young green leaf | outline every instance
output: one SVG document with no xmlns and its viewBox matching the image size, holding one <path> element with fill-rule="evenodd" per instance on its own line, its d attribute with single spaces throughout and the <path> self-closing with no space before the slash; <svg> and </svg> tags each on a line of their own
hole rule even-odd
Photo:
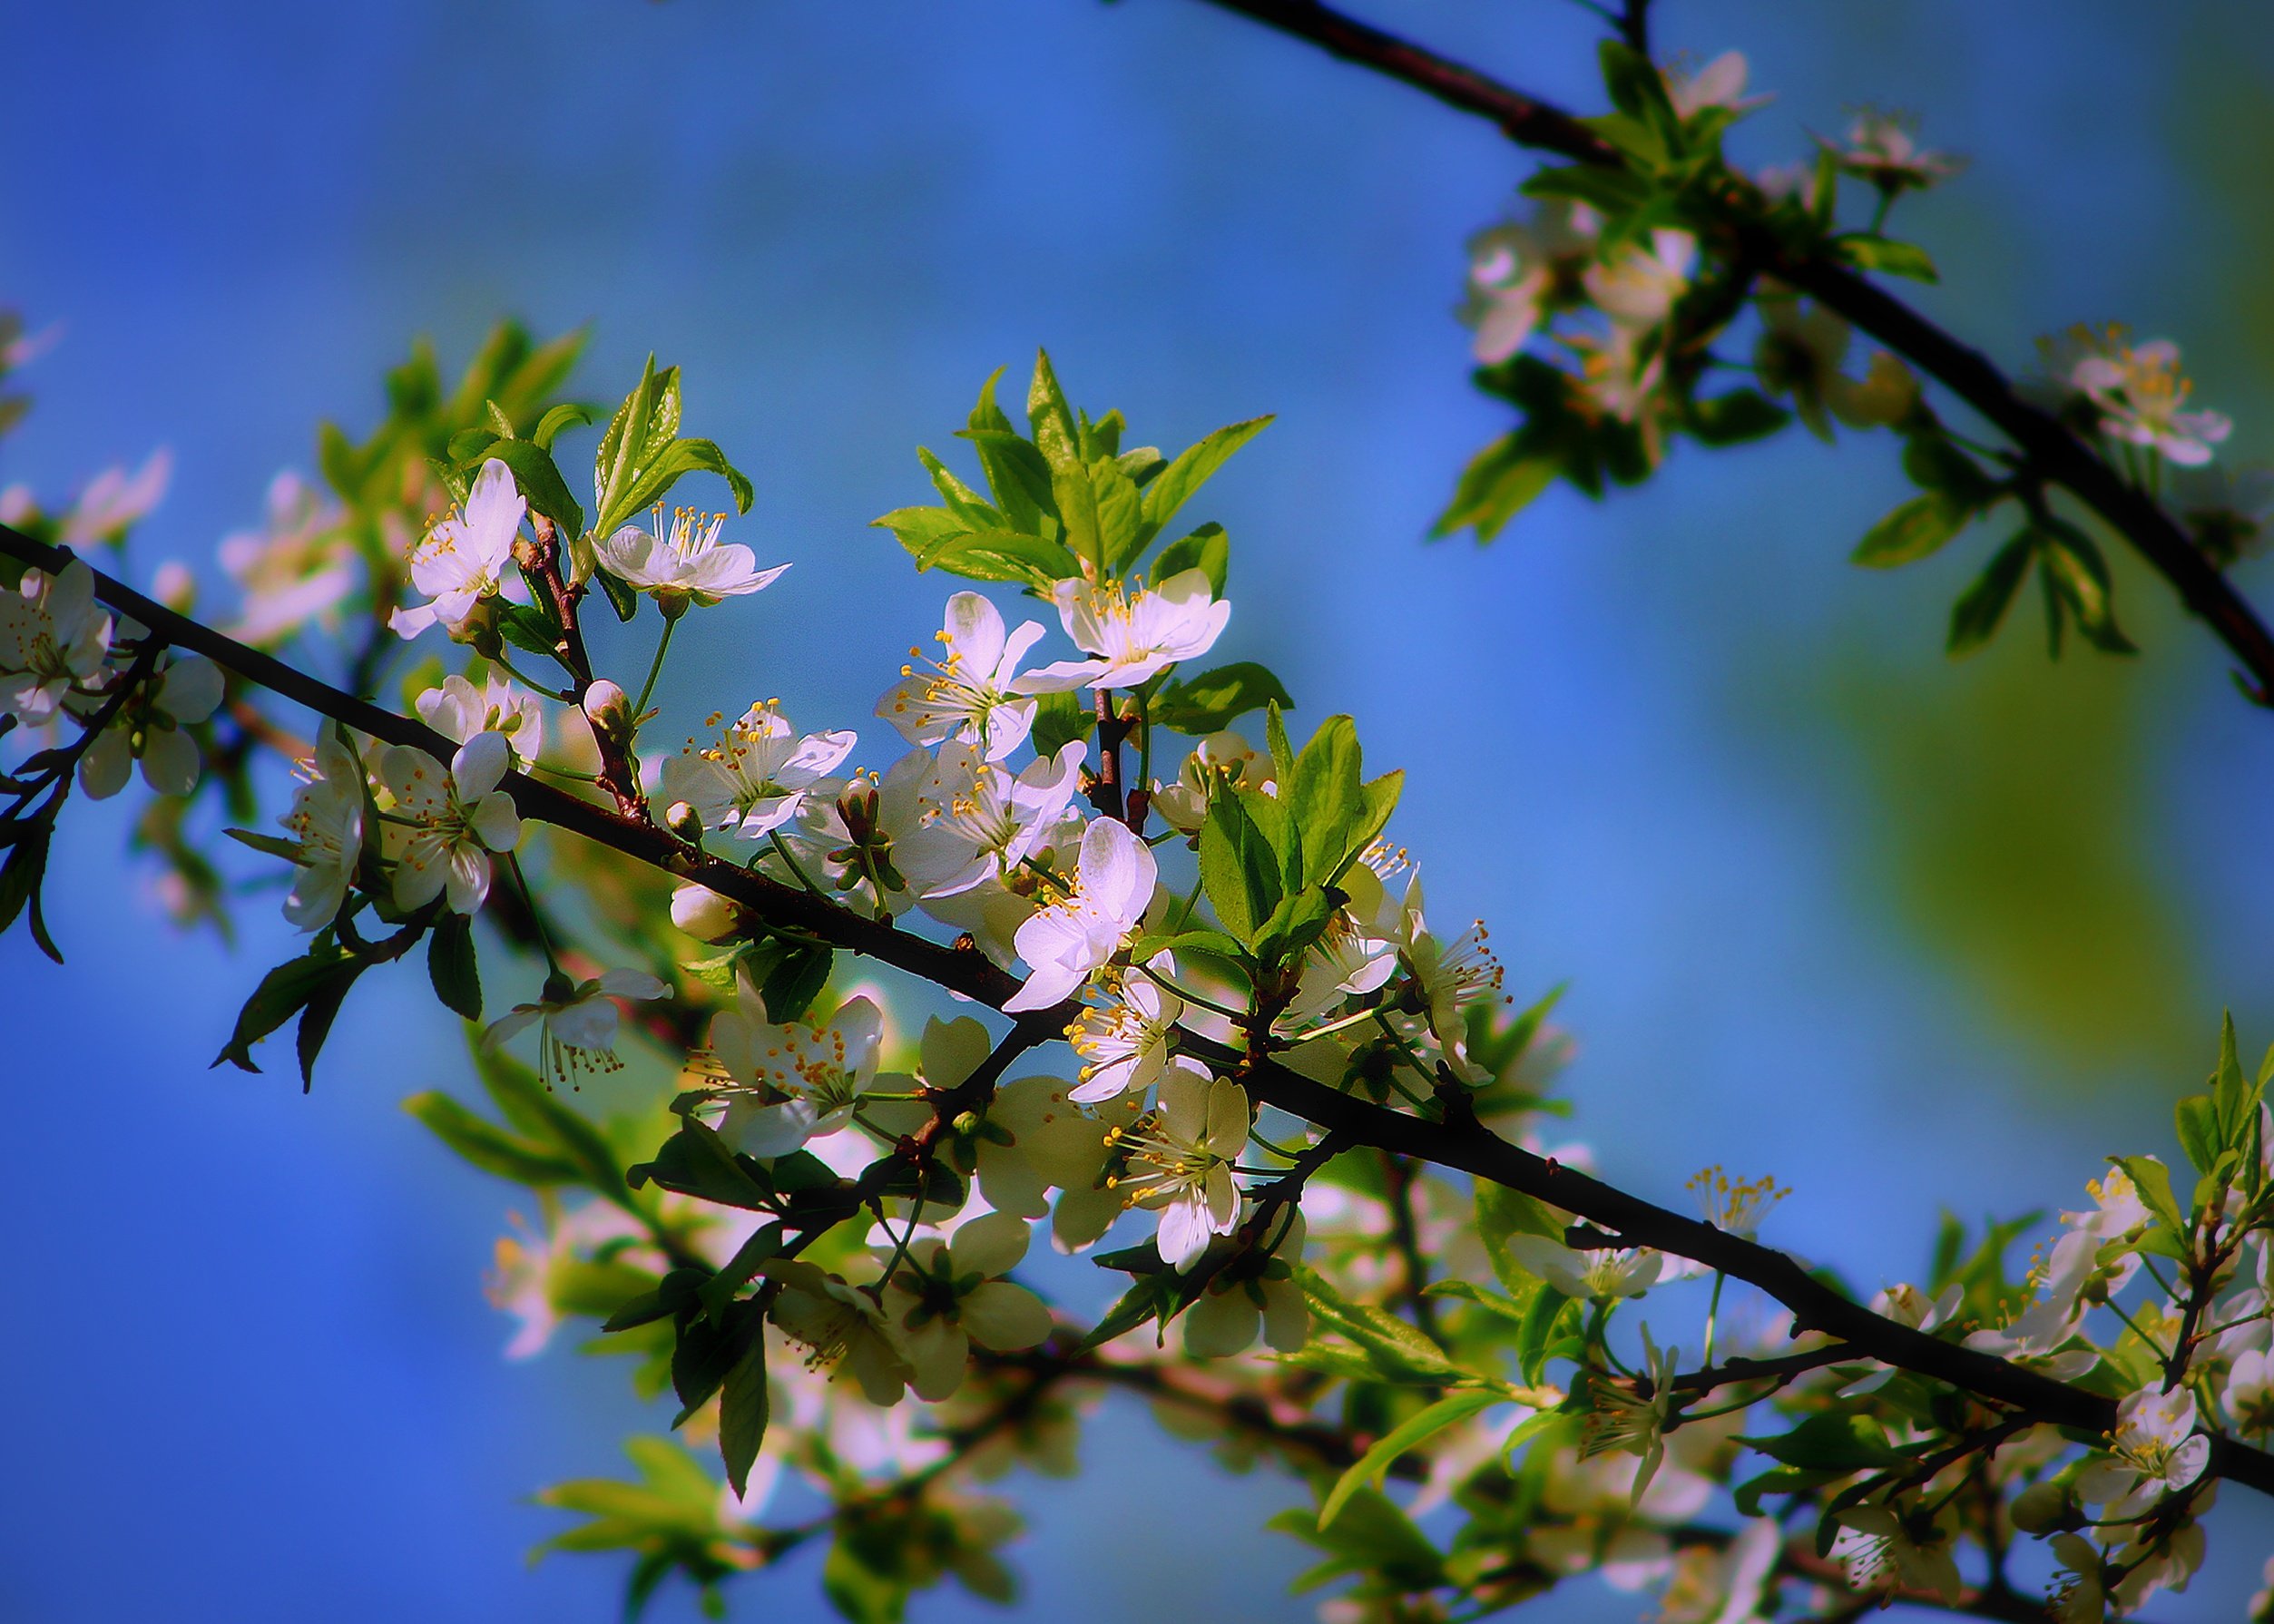
<svg viewBox="0 0 2274 1624">
<path fill-rule="evenodd" d="M 1146 709 L 1151 722 L 1196 738 L 1224 729 L 1240 717 L 1271 703 L 1290 709 L 1295 704 L 1275 675 L 1259 663 L 1241 661 L 1218 667 L 1187 679 L 1172 679 L 1152 696 Z"/>
<path fill-rule="evenodd" d="M 1407 1419 L 1374 1444 L 1341 1475 L 1319 1509 L 1318 1526 L 1322 1531 L 1331 1525 L 1359 1488 L 1379 1488 L 1392 1463 L 1418 1444 L 1495 1404 L 1508 1402 L 1505 1395 L 1489 1390 L 1469 1389 L 1453 1393 Z"/>
<path fill-rule="evenodd" d="M 1142 532 L 1147 540 L 1158 535 L 1178 511 L 1230 458 L 1275 420 L 1269 415 L 1220 427 L 1178 455 L 1149 484 L 1143 494 Z"/>
<path fill-rule="evenodd" d="M 446 911 L 429 934 L 427 964 L 433 989 L 445 1006 L 469 1022 L 482 1019 L 482 995 L 470 915 Z"/>
<path fill-rule="evenodd" d="M 1973 516 L 1971 510 L 1959 506 L 1939 493 L 1931 492 L 1907 500 L 1877 522 L 1866 534 L 1851 554 L 1851 563 L 1869 568 L 1890 568 L 1916 562 L 1935 553 L 1963 530 Z"/>
<path fill-rule="evenodd" d="M 1988 641 L 2002 621 L 2034 554 L 2034 533 L 2025 528 L 2007 542 L 1954 605 L 1946 651 L 1954 657 L 1967 655 Z"/>
<path fill-rule="evenodd" d="M 762 1443 L 769 1417 L 769 1395 L 765 1364 L 765 1339 L 761 1322 L 750 1324 L 744 1347 L 724 1380 L 720 1392 L 720 1447 L 729 1482 L 739 1498 L 747 1492 L 749 1473 Z"/>
</svg>

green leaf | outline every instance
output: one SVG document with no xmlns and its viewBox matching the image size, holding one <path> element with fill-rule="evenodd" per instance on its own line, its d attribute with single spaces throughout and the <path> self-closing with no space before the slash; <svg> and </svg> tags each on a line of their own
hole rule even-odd
<svg viewBox="0 0 2274 1624">
<path fill-rule="evenodd" d="M 1793 413 L 1768 399 L 1761 392 L 1748 388 L 1691 400 L 1686 426 L 1691 435 L 1704 445 L 1719 447 L 1751 442 L 1778 433 L 1790 422 Z"/>
<path fill-rule="evenodd" d="M 1316 1515 L 1305 1508 L 1289 1508 L 1271 1517 L 1265 1527 L 1291 1535 L 1329 1553 L 1329 1560 L 1301 1576 L 1293 1587 L 1299 1590 L 1310 1589 L 1347 1573 L 1378 1574 L 1384 1581 L 1401 1590 L 1421 1591 L 1445 1583 L 1445 1560 L 1403 1510 L 1378 1490 L 1364 1487 L 1351 1493 L 1332 1525 L 1322 1529 Z"/>
<path fill-rule="evenodd" d="M 1162 952 L 1177 954 L 1196 952 L 1224 958 L 1241 959 L 1248 957 L 1242 944 L 1222 932 L 1206 929 L 1195 929 L 1169 934 L 1153 934 L 1142 936 L 1129 947 L 1129 956 L 1132 962 L 1141 964 Z"/>
<path fill-rule="evenodd" d="M 628 1177 L 633 1189 L 649 1183 L 711 1203 L 757 1211 L 775 1212 L 780 1205 L 761 1163 L 732 1150 L 714 1130 L 697 1120 L 690 1120 L 658 1149 L 652 1160 L 631 1169 Z"/>
<path fill-rule="evenodd" d="M 1938 493 L 1929 493 L 1907 500 L 1877 522 L 1866 534 L 1851 554 L 1851 562 L 1870 568 L 1889 568 L 1907 564 L 1933 554 L 1964 529 L 1973 516 L 1971 510 L 1956 505 Z"/>
<path fill-rule="evenodd" d="M 483 461 L 493 457 L 505 463 L 513 474 L 516 484 L 533 510 L 553 520 L 567 538 L 583 534 L 584 523 L 583 509 L 570 492 L 549 451 L 533 441 L 498 438 L 481 454 Z"/>
<path fill-rule="evenodd" d="M 1143 533 L 1147 539 L 1158 534 L 1190 498 L 1234 455 L 1275 420 L 1269 415 L 1218 428 L 1178 455 L 1148 485 L 1143 495 Z"/>
<path fill-rule="evenodd" d="M 564 632 L 558 623 L 534 607 L 495 600 L 498 628 L 505 641 L 529 652 L 550 658 L 557 656 Z"/>
<path fill-rule="evenodd" d="M 1160 1316 L 1171 1317 L 1180 1294 L 1173 1270 L 1138 1276 L 1083 1340 L 1076 1353 L 1087 1353 Z"/>
<path fill-rule="evenodd" d="M 1564 198 L 1587 203 L 1612 217 L 1627 215 L 1650 199 L 1651 182 L 1628 170 L 1592 164 L 1576 164 L 1540 170 L 1518 189 L 1525 195 L 1535 198 Z"/>
<path fill-rule="evenodd" d="M 1046 589 L 1055 581 L 1079 575 L 1081 567 L 1073 554 L 1054 542 L 1009 530 L 960 533 L 941 537 L 916 553 L 918 569 L 940 568 L 955 574 L 978 580 L 1014 582 Z"/>
<path fill-rule="evenodd" d="M 1085 470 L 1079 466 L 1052 469 L 1052 495 L 1060 520 L 1063 544 L 1073 555 L 1102 573 L 1103 541 L 1096 493 Z"/>
<path fill-rule="evenodd" d="M 47 932 L 41 910 L 41 893 L 46 869 L 54 825 L 51 817 L 15 843 L 0 868 L 0 932 L 4 932 L 29 906 L 28 924 L 34 941 L 45 955 L 59 964 L 64 961 Z"/>
<path fill-rule="evenodd" d="M 1906 1458 L 1903 1453 L 1891 1446 L 1880 1423 L 1867 1415 L 1848 1412 L 1825 1412 L 1810 1416 L 1787 1433 L 1762 1437 L 1741 1437 L 1737 1440 L 1786 1465 L 1821 1471 L 1855 1471 L 1892 1465 Z"/>
<path fill-rule="evenodd" d="M 1567 1322 L 1575 1323 L 1581 1307 L 1543 1281 L 1537 1285 L 1521 1325 L 1514 1351 L 1520 1371 L 1525 1382 L 1537 1384 L 1549 1361 L 1555 1356 Z M 1505 1258 L 1507 1252 L 1504 1243 L 1499 1251 Z M 1504 1284 L 1513 1283 L 1504 1276 Z"/>
<path fill-rule="evenodd" d="M 1472 528 L 1479 543 L 1492 540 L 1518 514 L 1546 490 L 1562 470 L 1561 457 L 1541 453 L 1536 438 L 1518 430 L 1492 442 L 1473 456 L 1463 471 L 1451 501 L 1427 533 L 1433 538 L 1446 537 L 1464 528 Z"/>
<path fill-rule="evenodd" d="M 350 955 L 336 947 L 312 948 L 309 954 L 270 970 L 240 1011 L 230 1041 L 212 1063 L 215 1067 L 226 1061 L 247 1071 L 260 1071 L 250 1053 L 250 1047 L 279 1029 L 328 987 L 343 977 L 351 980 L 359 968 Z"/>
<path fill-rule="evenodd" d="M 483 1170 L 534 1189 L 580 1182 L 580 1173 L 573 1164 L 542 1146 L 525 1140 L 476 1115 L 446 1094 L 429 1090 L 414 1095 L 403 1102 L 404 1109 L 436 1135 L 457 1155 Z"/>
<path fill-rule="evenodd" d="M 1244 943 L 1250 943 L 1280 901 L 1278 856 L 1237 794 L 1227 791 L 1213 797 L 1200 834 L 1199 864 L 1205 894 L 1228 930 Z"/>
<path fill-rule="evenodd" d="M 1642 54 L 1617 38 L 1605 38 L 1598 44 L 1599 64 L 1612 104 L 1622 113 L 1652 126 L 1675 122 L 1675 115 L 1659 70 Z"/>
<path fill-rule="evenodd" d="M 312 1070 L 337 1015 L 363 965 L 351 960 L 347 967 L 315 988 L 302 1010 L 296 1032 L 296 1053 L 305 1092 L 312 1088 Z"/>
<path fill-rule="evenodd" d="M 1403 769 L 1399 768 L 1362 785 L 1362 811 L 1349 836 L 1348 854 L 1342 864 L 1325 877 L 1328 884 L 1338 883 L 1350 863 L 1356 861 L 1380 835 L 1394 811 L 1402 793 Z"/>
<path fill-rule="evenodd" d="M 475 1071 L 507 1119 L 533 1136 L 544 1139 L 578 1169 L 583 1179 L 599 1194 L 619 1205 L 630 1205 L 629 1189 L 614 1151 L 593 1123 L 545 1088 L 527 1067 L 501 1051 L 470 1043 Z"/>
<path fill-rule="evenodd" d="M 1113 458 L 1102 456 L 1088 464 L 1088 477 L 1093 494 L 1102 555 L 1108 572 L 1118 575 L 1142 551 L 1152 533 L 1142 521 L 1142 498 L 1134 484 Z"/>
<path fill-rule="evenodd" d="M 1087 737 L 1096 723 L 1094 711 L 1083 705 L 1073 692 L 1055 692 L 1040 695 L 1028 738 L 1038 758 L 1054 756 L 1066 743 Z"/>
<path fill-rule="evenodd" d="M 945 507 L 923 506 L 897 509 L 870 522 L 871 527 L 887 528 L 910 553 L 920 558 L 958 537 L 970 533 L 968 527 L 959 516 Z"/>
<path fill-rule="evenodd" d="M 859 1556 L 842 1536 L 831 1543 L 822 1566 L 821 1581 L 826 1600 L 851 1624 L 901 1624 L 910 1590 L 905 1580 L 881 1573 Z"/>
<path fill-rule="evenodd" d="M 2224 1148 L 2218 1111 L 2210 1096 L 2198 1094 L 2181 1099 L 2175 1107 L 2176 1132 L 2185 1154 L 2195 1168 L 2206 1177 L 2212 1175 Z"/>
<path fill-rule="evenodd" d="M 595 526 L 601 533 L 609 533 L 630 517 L 657 504 L 678 480 L 691 472 L 710 472 L 722 476 L 729 485 L 738 513 L 747 513 L 754 499 L 754 489 L 749 478 L 730 464 L 714 442 L 705 439 L 679 439 L 658 450 L 652 463 L 640 469 L 621 494 L 612 493 L 610 503 Z"/>
<path fill-rule="evenodd" d="M 2090 537 L 2075 526 L 2049 514 L 2039 517 L 2035 527 L 2041 538 L 2040 563 L 2074 615 L 2080 631 L 2104 653 L 2132 653 L 2138 651 L 2115 623 L 2112 611 L 2112 585 L 2104 556 Z"/>
<path fill-rule="evenodd" d="M 291 862 L 299 862 L 302 856 L 300 843 L 253 831 L 228 827 L 222 831 L 224 835 L 254 850 Z M 0 930 L 5 930 L 7 921 L 6 917 L 0 917 Z"/>
<path fill-rule="evenodd" d="M 1259 663 L 1241 661 L 1217 667 L 1188 679 L 1172 679 L 1152 696 L 1147 706 L 1149 721 L 1196 738 L 1222 729 L 1237 718 L 1272 703 L 1291 709 L 1295 704 L 1276 675 Z"/>
<path fill-rule="evenodd" d="M 2006 543 L 1954 605 L 1946 651 L 1954 657 L 1965 656 L 1986 643 L 1999 627 L 2025 574 L 2035 549 L 2033 533 L 2026 528 Z"/>
<path fill-rule="evenodd" d="M 1906 474 L 1924 490 L 1944 494 L 1954 504 L 1977 511 L 2006 494 L 1981 466 L 1937 429 L 1931 427 L 1909 435 L 1902 460 Z"/>
<path fill-rule="evenodd" d="M 1200 569 L 1209 581 L 1212 597 L 1222 599 L 1228 579 L 1229 539 L 1222 526 L 1211 521 L 1165 546 L 1156 557 L 1150 574 L 1155 582 L 1162 582 L 1191 569 Z"/>
<path fill-rule="evenodd" d="M 1083 464 L 1074 418 L 1045 349 L 1038 349 L 1026 406 L 1034 445 L 1053 474 L 1082 471 Z"/>
<path fill-rule="evenodd" d="M 427 964 L 434 990 L 444 1005 L 467 1021 L 480 1021 L 483 1004 L 471 915 L 446 911 L 429 934 Z"/>
<path fill-rule="evenodd" d="M 1504 1395 L 1486 1390 L 1470 1389 L 1451 1394 L 1413 1415 L 1379 1440 L 1341 1475 L 1319 1510 L 1318 1525 L 1322 1531 L 1330 1526 L 1354 1494 L 1361 1488 L 1379 1488 L 1392 1463 L 1424 1441 L 1495 1404 L 1508 1402 Z"/>
<path fill-rule="evenodd" d="M 1273 765 L 1272 782 L 1284 786 L 1291 782 L 1294 775 L 1294 755 L 1279 708 L 1273 703 L 1266 706 L 1266 742 Z"/>
<path fill-rule="evenodd" d="M 682 1406 L 672 1426 L 681 1425 L 719 1390 L 740 1362 L 741 1352 L 737 1326 L 720 1326 L 700 1316 L 690 1316 L 679 1321 L 677 1340 L 670 1361 L 672 1387 Z"/>
<path fill-rule="evenodd" d="M 1352 717 L 1336 714 L 1321 723 L 1297 758 L 1291 782 L 1281 786 L 1282 803 L 1294 821 L 1302 846 L 1306 875 L 1338 874 L 1346 865 L 1351 836 L 1365 813 L 1362 783 L 1362 752 Z"/>
<path fill-rule="evenodd" d="M 719 1443 L 728 1479 L 738 1499 L 747 1493 L 748 1475 L 762 1443 L 770 1414 L 762 1325 L 753 1325 L 742 1352 L 723 1382 L 721 1391 Z"/>
<path fill-rule="evenodd" d="M 1054 527 L 1050 466 L 1032 443 L 1011 430 L 1006 418 L 999 429 L 969 429 L 961 435 L 974 445 L 995 503 L 1011 527 L 1024 533 L 1041 533 L 1046 524 Z"/>
<path fill-rule="evenodd" d="M 969 530 L 998 529 L 1006 527 L 1005 517 L 1001 511 L 983 499 L 926 448 L 919 446 L 916 452 L 947 508 Z"/>
<path fill-rule="evenodd" d="M 1833 239 L 1832 245 L 1848 263 L 1860 269 L 1878 271 L 1933 284 L 1940 278 L 1930 258 L 1916 245 L 1865 233 L 1851 233 Z"/>
<path fill-rule="evenodd" d="M 1447 1359 L 1441 1349 L 1416 1327 L 1377 1306 L 1348 1300 L 1308 1266 L 1297 1266 L 1295 1276 L 1317 1320 L 1326 1328 L 1342 1335 L 1364 1352 L 1382 1378 L 1395 1383 L 1449 1386 L 1475 1386 L 1479 1378 Z"/>
<path fill-rule="evenodd" d="M 597 420 L 597 411 L 592 405 L 582 403 L 562 403 L 550 407 L 542 416 L 529 438 L 538 446 L 548 451 L 560 433 L 572 426 L 586 426 Z"/>
<path fill-rule="evenodd" d="M 2151 1156 L 2133 1155 L 2109 1159 L 2132 1179 L 2149 1210 L 2175 1236 L 2184 1235 L 2187 1226 L 2175 1198 L 2169 1170 L 2161 1160 Z"/>
</svg>

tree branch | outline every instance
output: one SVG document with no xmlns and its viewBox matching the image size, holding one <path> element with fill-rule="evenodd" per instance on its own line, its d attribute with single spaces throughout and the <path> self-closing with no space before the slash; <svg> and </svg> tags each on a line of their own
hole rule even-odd
<svg viewBox="0 0 2274 1624">
<path fill-rule="evenodd" d="M 1730 210 L 1738 252 L 1759 270 L 1806 293 L 1933 377 L 2003 431 L 2044 478 L 2062 485 L 2097 514 L 2174 589 L 2188 610 L 2205 621 L 2249 673 L 2257 702 L 2274 705 L 2274 634 L 2171 515 L 2050 412 L 2024 399 L 1993 362 L 1848 266 L 1821 252 L 1799 253 L 1738 206 Z M 1408 84 L 1462 112 L 1491 120 L 1514 142 L 1584 163 L 1624 169 L 1626 158 L 1569 113 L 1458 63 L 1309 0 L 1204 0 L 1319 46 L 1332 54 Z M 1724 200 L 1733 206 L 1758 201 L 1758 190 L 1740 181 Z"/>
<path fill-rule="evenodd" d="M 1600 1227 L 1603 1235 L 1574 1231 L 1574 1242 L 1646 1247 L 1683 1257 L 1755 1286 L 1792 1311 L 1797 1329 L 1823 1331 L 1867 1355 L 2024 1413 L 2034 1421 L 2104 1435 L 2115 1427 L 2115 1402 L 1875 1314 L 1812 1276 L 1789 1256 L 1651 1203 L 1502 1140 L 1479 1126 L 1439 1122 L 1390 1110 L 1298 1074 L 1274 1060 L 1180 1031 L 1179 1048 L 1240 1081 L 1253 1098 L 1285 1110 L 1347 1140 L 1498 1182 Z M 555 825 L 662 870 L 695 880 L 773 923 L 789 925 L 847 951 L 877 959 L 998 1010 L 1022 983 L 967 944 L 941 944 L 701 852 L 655 827 L 638 824 L 516 772 L 504 779 L 524 817 Z M 457 746 L 434 729 L 338 690 L 93 571 L 99 600 L 138 619 L 163 641 L 204 654 L 250 680 L 360 731 L 449 760 Z M 948 1096 L 992 1082 L 1009 1055 L 1064 1030 L 1084 1009 L 1074 998 L 1024 1015 L 987 1064 Z M 2274 1454 L 2217 1436 L 2210 1471 L 2274 1495 Z M 0 553 L 53 572 L 71 562 L 70 553 L 0 525 Z M 948 1120 L 936 1106 L 925 1147 Z"/>
</svg>

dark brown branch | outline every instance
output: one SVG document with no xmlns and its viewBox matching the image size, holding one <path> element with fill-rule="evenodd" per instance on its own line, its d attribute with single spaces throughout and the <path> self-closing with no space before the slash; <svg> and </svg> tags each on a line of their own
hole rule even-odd
<svg viewBox="0 0 2274 1624">
<path fill-rule="evenodd" d="M 1180 1048 L 1240 1080 L 1251 1095 L 1350 1140 L 1505 1184 L 1596 1225 L 1618 1244 L 1669 1251 L 1757 1286 L 1794 1312 L 1796 1329 L 1819 1331 L 1855 1345 L 1856 1352 L 2027 1414 L 2035 1422 L 2104 1435 L 2115 1426 L 2115 1402 L 1878 1316 L 1813 1277 L 1789 1256 L 1642 1199 L 1465 1123 L 1447 1124 L 1395 1111 L 1296 1073 L 1279 1063 L 1191 1033 L 1181 1033 Z M 688 847 L 662 829 L 632 822 L 521 774 L 505 779 L 523 817 L 554 825 L 658 868 L 703 884 L 773 924 L 786 925 L 1000 1010 L 1021 983 L 966 944 L 938 944 Z M 207 655 L 232 670 L 356 729 L 448 759 L 457 747 L 435 730 L 339 691 L 94 572 L 98 599 L 139 619 L 167 642 Z M 2274 1455 L 2223 1437 L 2213 1439 L 2212 1472 L 2274 1494 Z M 1024 1047 L 1065 1029 L 1083 1011 L 1071 998 L 1052 1009 L 1025 1013 L 1002 1048 Z M 0 525 L 0 553 L 52 572 L 70 562 L 70 553 Z M 936 1108 L 926 1145 L 950 1119 Z"/>
<path fill-rule="evenodd" d="M 2185 606 L 2210 627 L 2250 675 L 2259 701 L 2274 704 L 2274 635 L 2172 516 L 2050 412 L 2024 399 L 1995 364 L 1825 251 L 1798 252 L 1754 220 L 1742 207 L 1755 193 L 1741 182 L 1728 193 L 1738 251 L 1759 270 L 1804 292 L 1933 377 L 2004 433 L 2040 477 L 2063 485 L 2102 519 L 2174 588 Z M 1417 89 L 1465 113 L 1491 120 L 1514 142 L 1584 163 L 1624 168 L 1625 157 L 1568 113 L 1452 60 L 1308 0 L 1207 0 Z"/>
</svg>

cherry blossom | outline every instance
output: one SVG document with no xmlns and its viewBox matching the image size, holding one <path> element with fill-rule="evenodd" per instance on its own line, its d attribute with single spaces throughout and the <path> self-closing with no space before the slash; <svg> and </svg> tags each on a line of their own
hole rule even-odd
<svg viewBox="0 0 2274 1624">
<path fill-rule="evenodd" d="M 417 590 L 429 595 L 430 602 L 395 610 L 389 626 L 404 638 L 413 638 L 433 625 L 456 626 L 466 621 L 480 601 L 501 592 L 527 504 L 505 463 L 494 457 L 485 462 L 460 509 L 435 524 L 410 556 L 410 574 Z"/>
</svg>

